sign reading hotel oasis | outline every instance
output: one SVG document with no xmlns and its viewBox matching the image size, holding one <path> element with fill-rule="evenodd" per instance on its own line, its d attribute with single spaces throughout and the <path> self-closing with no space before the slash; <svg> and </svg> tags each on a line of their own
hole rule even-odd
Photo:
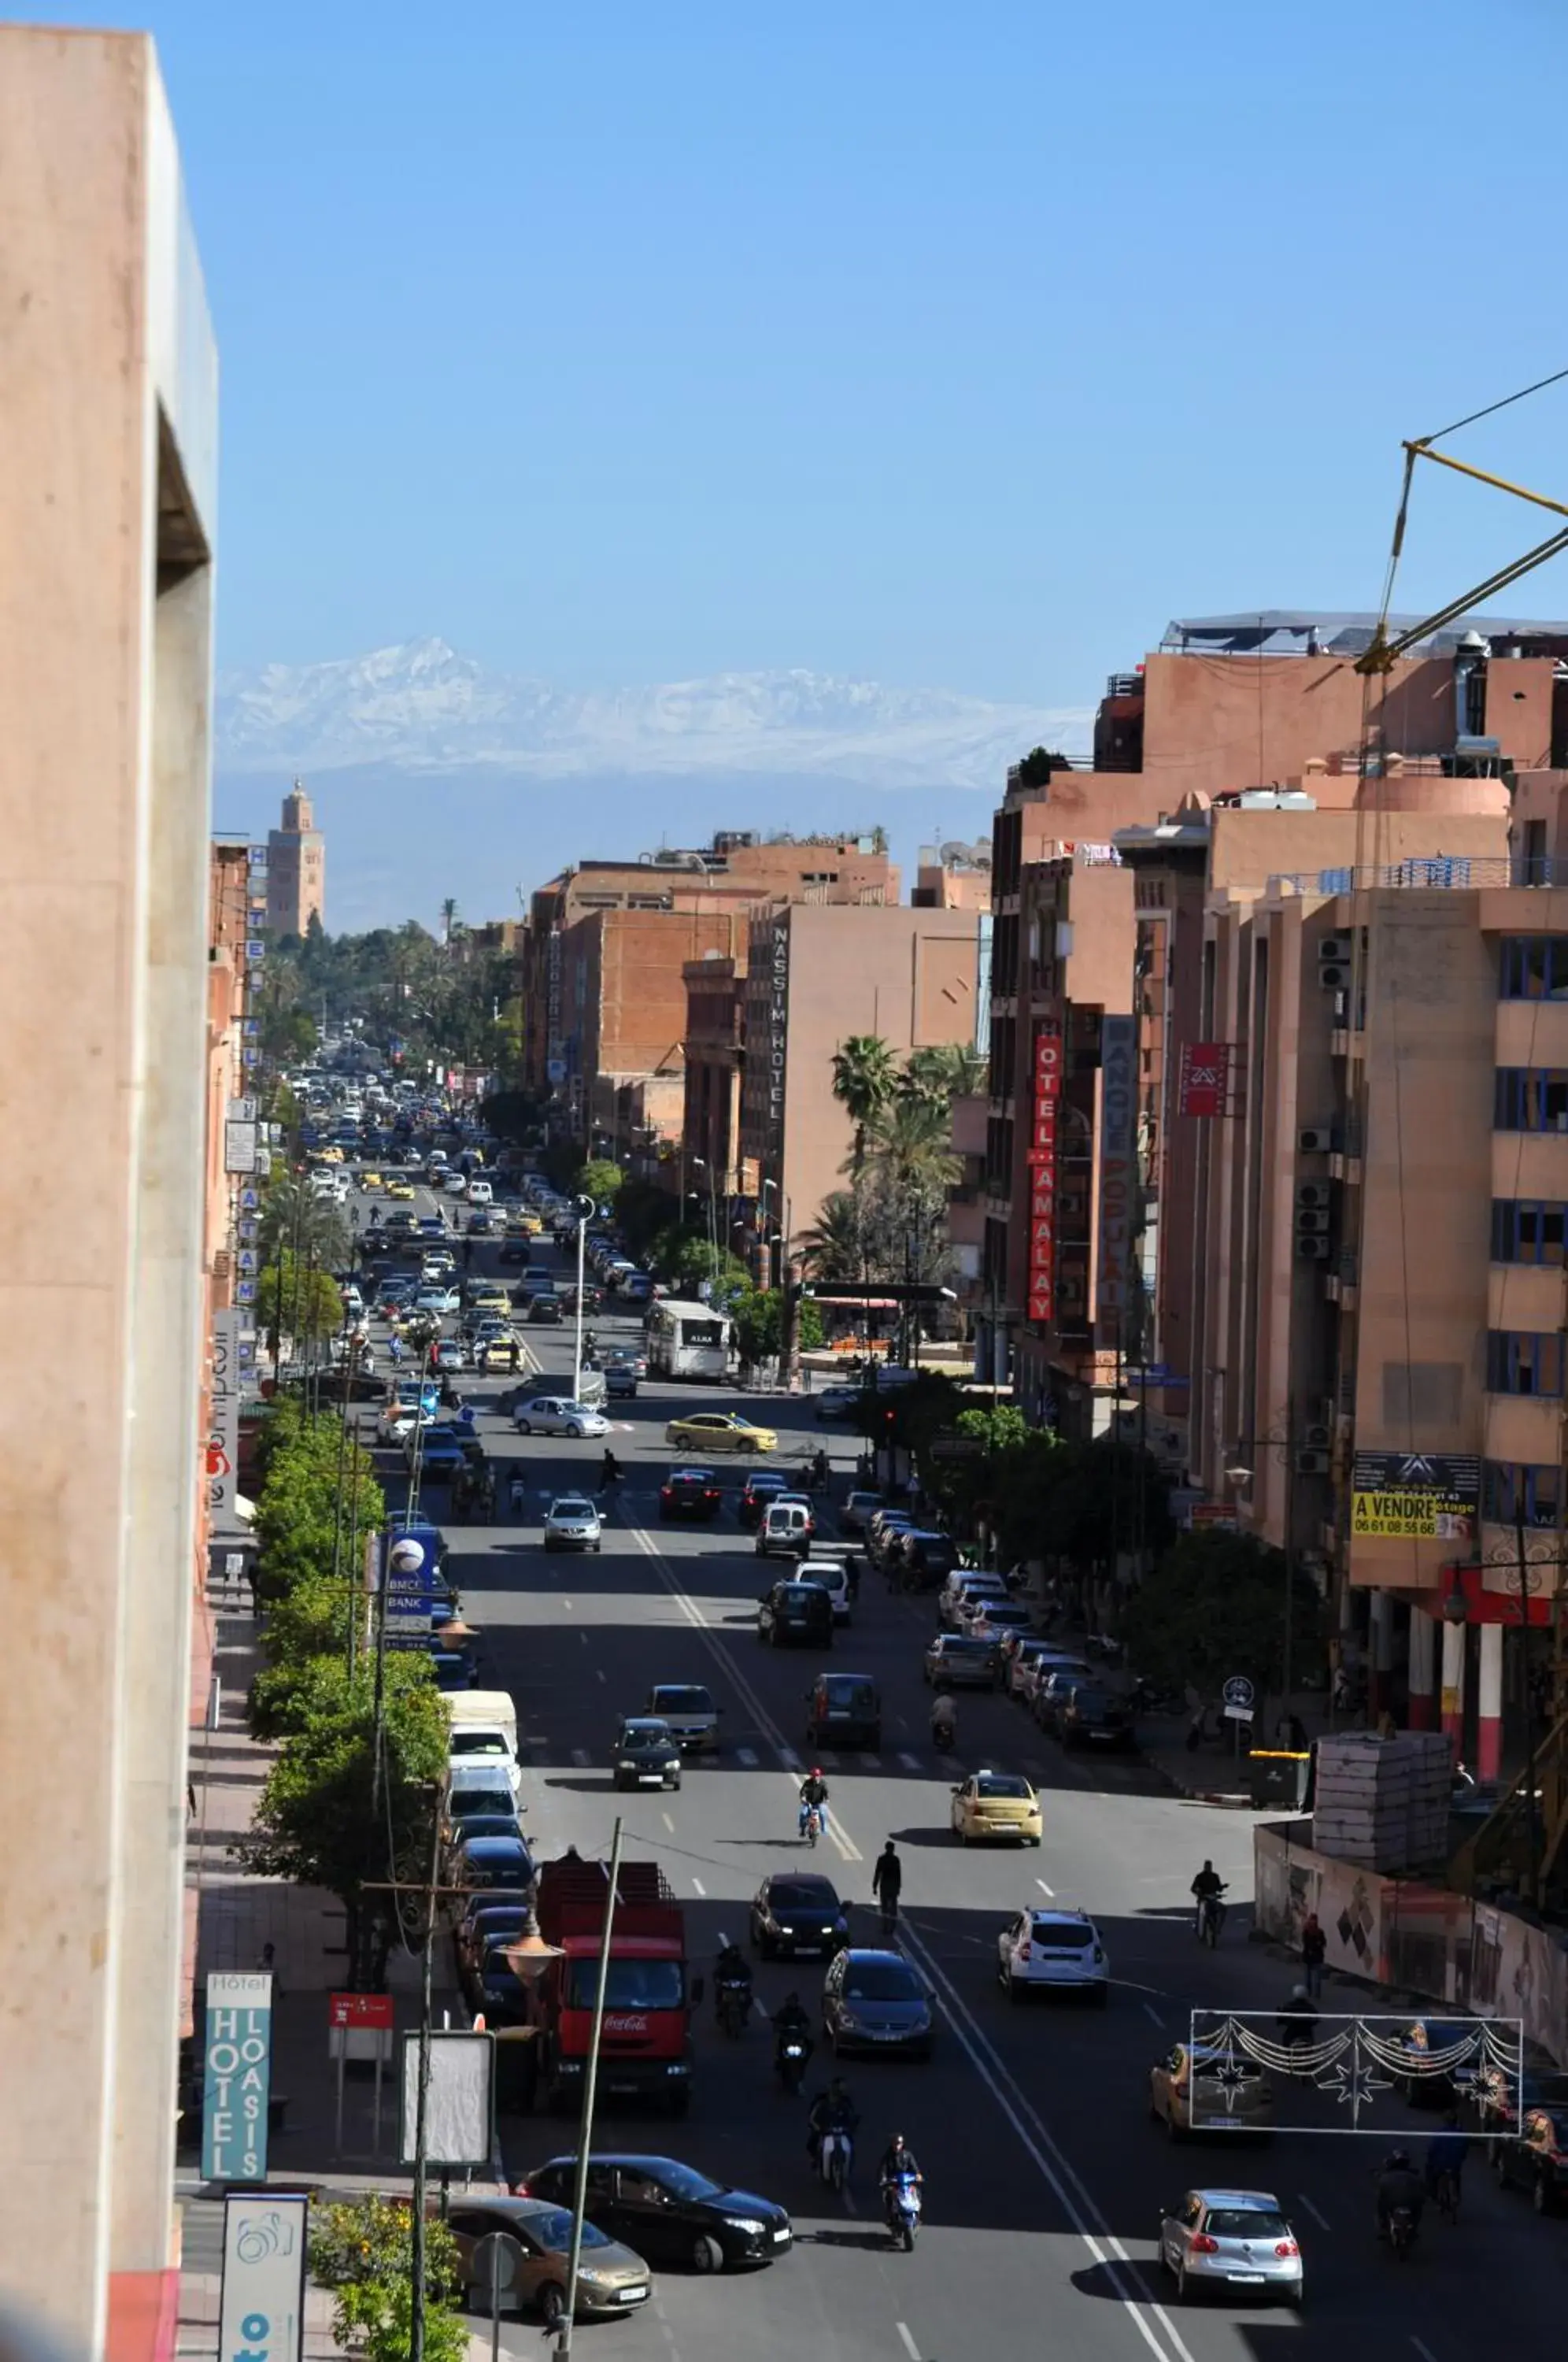
<svg viewBox="0 0 1568 2362">
<path fill-rule="evenodd" d="M 767 1099 L 769 1142 L 775 1155 L 781 1157 L 783 1145 L 790 964 L 790 931 L 788 920 L 780 916 L 769 922 L 767 963 L 768 1011 L 767 1032 Z"/>
</svg>

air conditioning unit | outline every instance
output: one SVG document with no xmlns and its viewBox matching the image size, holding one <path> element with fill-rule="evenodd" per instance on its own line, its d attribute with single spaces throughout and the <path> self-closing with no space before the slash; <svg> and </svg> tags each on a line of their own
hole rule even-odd
<svg viewBox="0 0 1568 2362">
<path fill-rule="evenodd" d="M 1298 1153 L 1309 1154 L 1331 1153 L 1334 1145 L 1333 1131 L 1326 1127 L 1307 1127 L 1300 1130 L 1297 1136 Z"/>
<path fill-rule="evenodd" d="M 1296 1217 L 1296 1231 L 1298 1237 L 1326 1234 L 1331 1225 L 1331 1215 L 1324 1209 L 1297 1208 Z"/>
<path fill-rule="evenodd" d="M 1318 956 L 1320 963 L 1349 964 L 1353 958 L 1353 941 L 1349 935 L 1331 935 L 1321 938 L 1318 945 Z"/>
<path fill-rule="evenodd" d="M 1328 1209 L 1332 1204 L 1331 1185 L 1325 1181 L 1309 1180 L 1297 1183 L 1295 1190 L 1295 1203 L 1298 1213 L 1305 1209 Z"/>
<path fill-rule="evenodd" d="M 1330 1455 L 1325 1450 L 1308 1449 L 1297 1451 L 1295 1462 L 1296 1473 L 1300 1475 L 1326 1475 L 1330 1471 Z"/>
<path fill-rule="evenodd" d="M 1331 1253 L 1331 1242 L 1327 1237 L 1309 1234 L 1297 1235 L 1296 1245 L 1297 1258 L 1302 1260 L 1327 1261 Z"/>
<path fill-rule="evenodd" d="M 1319 1451 L 1330 1450 L 1332 1441 L 1331 1429 L 1328 1423 L 1318 1422 L 1305 1426 L 1301 1432 L 1301 1444 L 1305 1450 Z"/>
<path fill-rule="evenodd" d="M 1322 988 L 1335 991 L 1348 989 L 1352 981 L 1352 971 L 1349 963 L 1326 962 L 1320 966 L 1320 984 Z"/>
</svg>

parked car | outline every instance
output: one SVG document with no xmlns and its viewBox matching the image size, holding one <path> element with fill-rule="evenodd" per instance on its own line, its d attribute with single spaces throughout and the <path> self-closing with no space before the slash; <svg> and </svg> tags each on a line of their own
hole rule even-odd
<svg viewBox="0 0 1568 2362">
<path fill-rule="evenodd" d="M 491 1836 L 459 1843 L 456 1859 L 455 1884 L 475 1890 L 488 1888 L 513 1893 L 532 1890 L 535 1875 L 531 1854 L 525 1839 Z"/>
<path fill-rule="evenodd" d="M 731 2188 L 668 2157 L 616 2152 L 590 2152 L 587 2175 L 587 2214 L 602 2231 L 656 2260 L 676 2262 L 701 2271 L 718 2270 L 730 2264 L 768 2262 L 789 2251 L 793 2227 L 785 2209 L 753 2192 Z M 574 2203 L 578 2162 L 575 2156 L 564 2154 L 530 2171 L 520 2187 L 526 2195 L 545 2198 L 566 2210 Z"/>
<path fill-rule="evenodd" d="M 965 1609 L 968 1602 L 983 1598 L 999 1604 L 1009 1598 L 1004 1580 L 999 1574 L 966 1571 L 951 1573 L 944 1582 L 938 1602 L 938 1621 L 946 1630 L 963 1629 Z"/>
<path fill-rule="evenodd" d="M 857 2049 L 928 2058 L 933 2049 L 934 2017 L 931 1993 L 910 1961 L 899 1951 L 854 1947 L 838 1951 L 824 1979 L 823 2008 L 826 2040 L 835 2058 Z"/>
<path fill-rule="evenodd" d="M 848 1942 L 848 1914 L 829 1880 L 817 1874 L 791 1872 L 775 1872 L 764 1880 L 750 1907 L 749 1930 L 751 1945 L 766 1959 L 829 1957 Z"/>
<path fill-rule="evenodd" d="M 1029 1906 L 1011 1918 L 998 1937 L 998 1979 L 1011 2002 L 1019 2003 L 1042 1991 L 1068 1991 L 1082 1993 L 1102 2006 L 1110 1997 L 1110 1964 L 1100 1932 L 1085 1913 L 1069 1909 Z"/>
<path fill-rule="evenodd" d="M 1253 2061 L 1209 2047 L 1177 2044 L 1151 2070 L 1149 2113 L 1176 2139 L 1197 2131 L 1222 2134 L 1244 2130 L 1265 2134 L 1272 2130 L 1275 2109 L 1274 2093 L 1265 2075 Z"/>
<path fill-rule="evenodd" d="M 806 1740 L 809 1748 L 847 1747 L 875 1750 L 880 1747 L 882 1732 L 882 1699 L 877 1682 L 869 1674 L 851 1672 L 824 1672 L 818 1675 L 807 1695 Z"/>
<path fill-rule="evenodd" d="M 566 2315 L 573 2217 L 571 2204 L 534 2198 L 459 2196 L 452 2204 L 447 2223 L 457 2246 L 458 2274 L 466 2306 L 474 2312 L 489 2311 L 491 2284 L 484 2244 L 500 2234 L 513 2244 L 513 2272 L 502 2301 L 508 2308 L 536 2312 L 549 2333 L 560 2330 Z M 621 2316 L 648 2301 L 652 2283 L 650 2269 L 640 2254 L 585 2219 L 576 2289 L 576 2312 L 581 2318 Z"/>
<path fill-rule="evenodd" d="M 759 1641 L 776 1647 L 787 1645 L 833 1647 L 833 1608 L 827 1594 L 817 1584 L 787 1580 L 777 1583 L 758 1602 L 757 1633 Z"/>
<path fill-rule="evenodd" d="M 1066 1748 L 1088 1747 L 1129 1750 L 1135 1745 L 1133 1717 L 1125 1700 L 1092 1683 L 1077 1683 L 1070 1689 L 1056 1715 L 1055 1726 Z"/>
<path fill-rule="evenodd" d="M 1074 1690 L 1083 1682 L 1095 1680 L 1091 1672 L 1057 1665 L 1039 1677 L 1033 1694 L 1032 1708 L 1034 1718 L 1042 1729 L 1059 1736 L 1061 1715 Z"/>
<path fill-rule="evenodd" d="M 640 1788 L 647 1786 L 679 1789 L 681 1783 L 681 1752 L 678 1739 L 667 1722 L 655 1716 L 625 1716 L 619 1725 L 613 1755 L 615 1788 Z"/>
<path fill-rule="evenodd" d="M 1298 2240 L 1276 2197 L 1267 2191 L 1225 2189 L 1189 2191 L 1173 2205 L 1161 2210 L 1159 2230 L 1159 2262 L 1175 2279 L 1178 2297 L 1187 2300 L 1210 2288 L 1241 2294 L 1251 2290 L 1299 2306 L 1304 2295 L 1303 2266 Z"/>
<path fill-rule="evenodd" d="M 1528 2189 L 1537 2213 L 1557 2213 L 1568 2197 L 1568 2103 L 1527 2109 L 1522 2117 L 1518 2137 L 1496 2139 L 1491 2147 L 1492 2165 L 1500 2187 L 1520 2186 Z"/>
<path fill-rule="evenodd" d="M 839 1510 L 839 1520 L 842 1529 L 848 1534 L 862 1535 L 867 1521 L 874 1510 L 884 1506 L 882 1496 L 878 1491 L 866 1489 L 852 1489 Z"/>
<path fill-rule="evenodd" d="M 959 1547 L 951 1536 L 937 1529 L 912 1526 L 903 1530 L 896 1545 L 897 1562 L 904 1588 L 924 1592 L 937 1589 L 958 1564 Z"/>
<path fill-rule="evenodd" d="M 923 1670 L 925 1682 L 933 1687 L 992 1689 L 997 1684 L 999 1659 L 993 1643 L 943 1633 L 933 1638 L 924 1652 Z"/>
</svg>

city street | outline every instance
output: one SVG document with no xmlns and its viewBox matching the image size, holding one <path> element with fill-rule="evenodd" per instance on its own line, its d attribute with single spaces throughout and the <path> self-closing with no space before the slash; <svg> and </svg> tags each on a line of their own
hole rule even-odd
<svg viewBox="0 0 1568 2362">
<path fill-rule="evenodd" d="M 480 1640 L 481 1679 L 513 1692 L 522 1726 L 527 1832 L 536 1854 L 607 1854 L 614 1816 L 624 1816 L 628 1854 L 657 1859 L 685 1904 L 693 1967 L 709 1971 L 722 1932 L 745 1941 L 746 1903 L 767 1872 L 804 1863 L 835 1879 L 859 1942 L 876 1941 L 870 1867 L 889 1835 L 904 1859 L 902 1946 L 936 1992 L 939 2032 L 932 2062 L 845 2062 L 862 2124 L 855 2177 L 841 2206 L 812 2180 L 804 2152 L 805 2104 L 779 2092 L 766 2024 L 725 2042 L 704 2010 L 690 2120 L 602 2112 L 596 2145 L 665 2151 L 790 2206 L 797 2249 L 769 2270 L 713 2279 L 664 2270 L 647 2315 L 577 2337 L 632 2362 L 728 2362 L 787 2355 L 824 2362 L 973 2362 L 980 2355 L 1043 2351 L 1095 2361 L 1225 2362 L 1250 2355 L 1372 2353 L 1451 2362 L 1478 2347 L 1548 2336 L 1568 2294 L 1568 2231 L 1494 2186 L 1476 2153 L 1456 2228 L 1429 2217 L 1412 2262 L 1401 2268 L 1372 2235 L 1374 2140 L 1285 2135 L 1233 2156 L 1222 2139 L 1171 2145 L 1147 2114 L 1149 2070 L 1204 2005 L 1274 2009 L 1290 1989 L 1289 1968 L 1246 1942 L 1253 1819 L 1168 1796 L 1143 1765 L 1069 1760 L 1003 1696 L 962 1696 L 956 1760 L 931 1750 L 920 1652 L 934 1624 L 932 1602 L 891 1597 L 871 1573 L 827 1663 L 878 1679 L 887 1715 L 880 1755 L 820 1756 L 832 1791 L 828 1838 L 812 1856 L 795 1832 L 806 1692 L 818 1655 L 758 1648 L 754 1616 L 764 1571 L 729 1502 L 712 1528 L 660 1527 L 665 1420 L 719 1390 L 646 1385 L 635 1403 L 612 1406 L 611 1445 L 626 1473 L 598 1556 L 545 1556 L 538 1520 L 553 1491 L 597 1485 L 603 1443 L 516 1440 L 491 1409 L 499 1381 L 465 1381 L 497 1464 L 501 1501 L 518 1462 L 530 1487 L 528 1521 L 451 1529 L 452 1572 Z M 1304 2315 L 1221 2301 L 1181 2307 L 1153 2261 L 1157 2206 L 1188 2187 L 1273 2190 L 1292 2220 L 1307 2265 Z M 1010 2007 L 993 1975 L 999 1927 L 1043 1893 L 1093 1914 L 1111 1956 L 1111 2005 Z M 608 1765 L 614 1720 L 659 1680 L 706 1682 L 723 1713 L 719 1761 L 689 1765 L 679 1793 L 616 1795 Z M 1039 1850 L 980 1852 L 961 1847 L 947 1827 L 951 1784 L 981 1764 L 1024 1772 L 1044 1792 L 1044 1841 Z M 893 2128 L 904 2131 L 926 2171 L 926 2223 L 914 2254 L 893 2253 L 875 2212 L 874 2159 Z M 788 1467 L 826 1440 L 843 1477 L 857 1442 L 812 1420 L 809 1402 L 723 1395 L 780 1431 L 778 1464 Z M 1218 1953 L 1194 1943 L 1187 1887 L 1205 1855 L 1231 1883 L 1232 1910 Z M 511 2179 L 573 2144 L 570 2125 L 543 2115 L 503 2119 L 501 2137 Z M 758 2003 L 771 2009 L 793 1986 L 816 2017 L 822 1966 L 756 1965 Z M 570 1385 L 570 1330 L 527 1333 L 551 1384 Z M 507 2323 L 508 2351 L 537 2352 L 537 2324 Z M 713 1462 L 733 1496 L 749 1463 Z M 1424 2142 L 1432 2119 L 1411 2117 L 1411 2142 Z M 826 2078 L 820 2047 L 806 2093 Z"/>
</svg>

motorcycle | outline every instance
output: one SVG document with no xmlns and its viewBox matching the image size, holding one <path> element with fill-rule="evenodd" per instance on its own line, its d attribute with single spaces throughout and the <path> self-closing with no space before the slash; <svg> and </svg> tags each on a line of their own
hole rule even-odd
<svg viewBox="0 0 1568 2362">
<path fill-rule="evenodd" d="M 716 2014 L 721 2030 L 733 2038 L 739 2038 L 744 2033 L 750 2013 L 752 1993 L 749 1984 L 730 1981 L 718 1983 L 716 1993 Z"/>
<path fill-rule="evenodd" d="M 842 2193 L 848 2178 L 853 2159 L 853 2142 L 850 2133 L 843 2126 L 830 2126 L 823 2135 L 818 2153 L 818 2168 L 823 2180 L 838 2193 Z"/>
<path fill-rule="evenodd" d="M 822 1811 L 818 1805 L 802 1806 L 800 1818 L 800 1828 L 810 1847 L 815 1848 L 822 1831 Z"/>
<path fill-rule="evenodd" d="M 894 2245 L 908 2252 L 912 2251 L 920 2224 L 922 2206 L 921 2186 L 913 2174 L 903 2173 L 891 2176 L 884 2190 L 884 2218 Z"/>
<path fill-rule="evenodd" d="M 932 1743 L 936 1751 L 944 1753 L 952 1753 L 956 1742 L 955 1723 L 951 1720 L 936 1720 L 932 1724 Z"/>
<path fill-rule="evenodd" d="M 812 2046 L 809 2036 L 794 2032 L 786 2032 L 776 2044 L 775 2062 L 776 2070 L 785 2092 L 792 2095 L 799 2092 L 808 2066 Z"/>
<path fill-rule="evenodd" d="M 1208 1944 L 1211 1948 L 1217 1947 L 1225 1914 L 1225 1905 L 1218 1895 L 1209 1894 L 1200 1898 L 1198 1913 L 1198 1930 L 1199 1941 Z"/>
</svg>

